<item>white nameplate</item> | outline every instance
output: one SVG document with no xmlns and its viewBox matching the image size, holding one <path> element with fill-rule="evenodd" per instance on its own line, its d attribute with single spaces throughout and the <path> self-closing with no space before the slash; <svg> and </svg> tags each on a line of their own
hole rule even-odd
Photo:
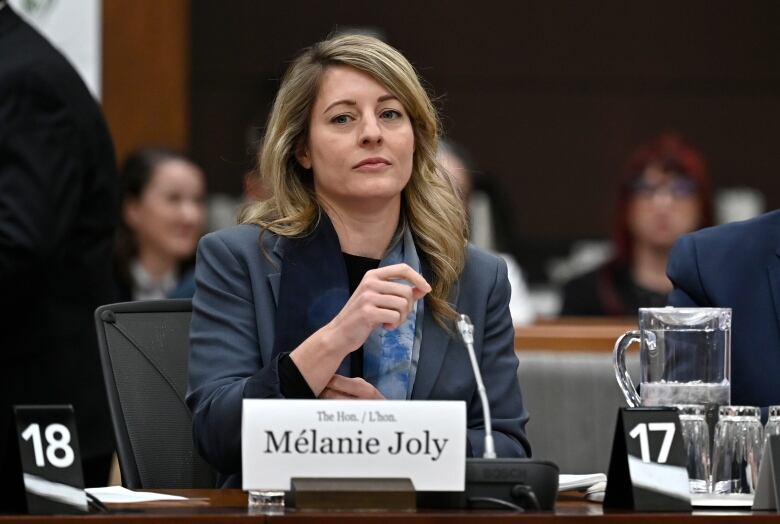
<svg viewBox="0 0 780 524">
<path fill-rule="evenodd" d="M 409 478 L 417 491 L 463 491 L 465 486 L 466 424 L 466 407 L 463 401 L 409 401 L 244 399 L 242 418 L 242 466 L 244 490 L 290 490 L 291 478 Z"/>
</svg>

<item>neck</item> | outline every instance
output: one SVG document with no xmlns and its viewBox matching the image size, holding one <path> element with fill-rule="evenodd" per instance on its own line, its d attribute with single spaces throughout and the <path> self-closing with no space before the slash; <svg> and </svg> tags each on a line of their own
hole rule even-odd
<svg viewBox="0 0 780 524">
<path fill-rule="evenodd" d="M 174 257 L 166 256 L 148 249 L 139 251 L 137 260 L 141 266 L 147 273 L 151 277 L 155 280 L 159 280 L 171 271 L 175 269 L 178 262 Z"/>
<path fill-rule="evenodd" d="M 339 239 L 341 250 L 349 254 L 377 259 L 381 259 L 389 245 L 397 228 L 400 216 L 400 197 L 389 203 L 373 208 L 354 209 L 351 205 L 349 210 L 332 202 L 321 201 L 323 207 L 329 216 Z"/>
<path fill-rule="evenodd" d="M 670 293 L 673 287 L 666 274 L 666 269 L 669 251 L 666 249 L 661 249 L 645 244 L 637 244 L 634 249 L 634 257 L 632 265 L 632 273 L 635 280 L 639 285 L 649 290 L 662 293 Z"/>
</svg>

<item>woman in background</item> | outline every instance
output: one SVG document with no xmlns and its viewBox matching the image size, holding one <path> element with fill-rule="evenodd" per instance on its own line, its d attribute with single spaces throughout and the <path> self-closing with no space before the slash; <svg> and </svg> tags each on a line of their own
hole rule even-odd
<svg viewBox="0 0 780 524">
<path fill-rule="evenodd" d="M 193 162 L 183 155 L 165 148 L 148 148 L 137 151 L 126 159 L 120 174 L 121 219 L 118 234 L 116 256 L 116 270 L 118 281 L 118 293 L 121 300 L 138 300 L 191 297 L 195 289 L 192 274 L 195 250 L 203 229 L 205 216 L 205 181 L 203 173 Z"/>
<path fill-rule="evenodd" d="M 677 134 L 665 133 L 638 148 L 631 157 L 619 190 L 613 233 L 615 255 L 613 259 L 591 271 L 565 284 L 562 315 L 603 316 L 635 316 L 639 307 L 664 307 L 673 286 L 665 274 L 668 256 L 674 243 L 682 234 L 711 225 L 713 220 L 712 187 L 701 152 L 686 144 Z"/>
<path fill-rule="evenodd" d="M 193 414 L 193 434 L 200 454 L 221 473 L 221 487 L 241 486 L 241 411 L 243 398 L 418 399 L 466 401 L 468 452 L 482 456 L 485 423 L 467 353 L 452 322 L 458 313 L 468 314 L 474 324 L 474 344 L 488 389 L 497 454 L 506 458 L 530 453 L 524 429 L 527 418 L 518 384 L 506 266 L 500 258 L 467 245 L 465 212 L 450 179 L 441 175 L 436 159 L 439 125 L 436 112 L 413 67 L 397 50 L 374 38 L 349 34 L 321 42 L 305 50 L 288 68 L 270 114 L 261 148 L 259 171 L 271 190 L 271 197 L 246 209 L 240 219 L 241 225 L 206 235 L 199 244 L 191 333 L 188 404 Z"/>
</svg>

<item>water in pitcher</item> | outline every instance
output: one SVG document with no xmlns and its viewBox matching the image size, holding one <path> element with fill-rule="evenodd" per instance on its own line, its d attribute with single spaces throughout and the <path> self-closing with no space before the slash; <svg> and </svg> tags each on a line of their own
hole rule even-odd
<svg viewBox="0 0 780 524">
<path fill-rule="evenodd" d="M 700 382 L 710 384 L 720 384 L 724 379 L 728 380 L 727 366 L 729 361 L 724 357 L 730 338 L 726 331 L 712 328 L 691 328 L 679 327 L 674 329 L 664 328 L 651 328 L 644 331 L 644 344 L 646 350 L 642 358 L 645 367 L 641 383 L 653 383 L 661 381 L 681 383 Z M 698 393 L 693 385 L 690 389 L 692 395 Z"/>
<path fill-rule="evenodd" d="M 640 392 L 643 406 L 672 406 L 680 404 L 690 404 L 713 405 L 717 406 L 730 404 L 730 383 L 725 380 L 720 383 L 686 382 L 669 382 L 665 381 L 642 383 L 640 387 Z"/>
</svg>

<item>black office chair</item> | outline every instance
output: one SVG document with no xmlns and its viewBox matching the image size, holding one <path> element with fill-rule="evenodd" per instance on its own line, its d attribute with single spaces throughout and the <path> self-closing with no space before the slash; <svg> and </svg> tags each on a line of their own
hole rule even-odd
<svg viewBox="0 0 780 524">
<path fill-rule="evenodd" d="M 195 450 L 192 436 L 192 418 L 185 403 L 191 310 L 191 299 L 175 300 L 153 300 L 103 305 L 96 310 L 95 317 L 102 365 L 122 476 L 123 485 L 130 489 L 167 488 L 211 488 L 215 486 L 215 474 Z"/>
</svg>

